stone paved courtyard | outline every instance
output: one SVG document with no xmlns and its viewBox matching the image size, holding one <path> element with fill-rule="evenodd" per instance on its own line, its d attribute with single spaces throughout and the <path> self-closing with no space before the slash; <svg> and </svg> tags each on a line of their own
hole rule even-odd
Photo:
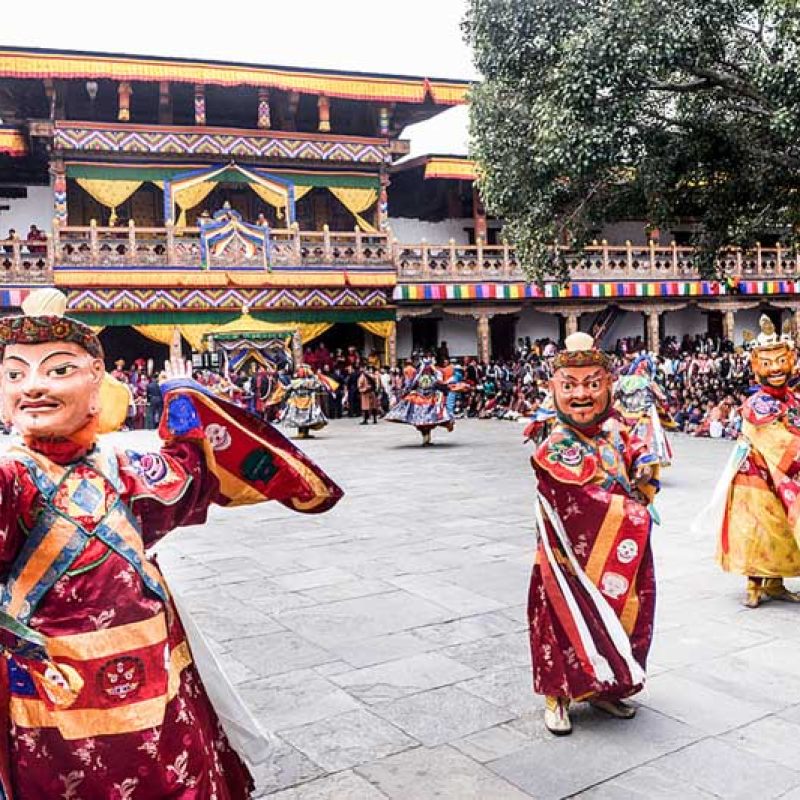
<svg viewBox="0 0 800 800">
<path fill-rule="evenodd" d="M 713 563 L 714 542 L 687 529 L 706 501 L 732 444 L 677 438 L 677 465 L 666 473 L 659 506 L 663 522 L 654 537 L 659 584 L 658 623 L 647 684 L 635 721 L 616 721 L 580 706 L 574 714 L 575 734 L 563 740 L 551 737 L 541 723 L 541 699 L 532 695 L 524 606 L 533 548 L 531 474 L 517 423 L 462 421 L 453 434 L 435 432 L 435 447 L 423 450 L 413 429 L 385 424 L 366 428 L 344 419 L 304 446 L 348 492 L 337 508 L 321 517 L 295 514 L 278 505 L 214 512 L 208 527 L 177 532 L 161 548 L 161 562 L 168 577 L 182 589 L 203 630 L 217 643 L 225 666 L 259 719 L 278 735 L 274 761 L 257 771 L 258 795 L 277 800 L 427 800 L 431 798 L 515 800 L 526 798 L 800 798 L 800 607 L 772 604 L 752 612 L 741 607 L 742 580 L 720 573 Z"/>
</svg>

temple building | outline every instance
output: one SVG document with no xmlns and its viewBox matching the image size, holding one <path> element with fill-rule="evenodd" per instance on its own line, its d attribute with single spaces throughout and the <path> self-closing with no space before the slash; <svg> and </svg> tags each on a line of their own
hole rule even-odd
<svg viewBox="0 0 800 800">
<path fill-rule="evenodd" d="M 776 246 L 723 254 L 726 281 L 699 280 L 686 241 L 691 230 L 651 231 L 640 220 L 621 221 L 599 232 L 596 244 L 578 252 L 560 248 L 572 271 L 570 284 L 530 285 L 502 235 L 502 221 L 486 216 L 464 134 L 437 142 L 424 136 L 424 128 L 466 118 L 467 81 L 122 55 L 0 48 L 0 308 L 16 308 L 32 286 L 50 284 L 67 291 L 71 313 L 99 329 L 110 358 L 123 354 L 160 357 L 178 331 L 188 352 L 208 351 L 216 331 L 260 337 L 291 335 L 296 350 L 322 340 L 331 348 L 354 345 L 392 362 L 446 341 L 451 354 L 484 358 L 509 356 L 519 338 L 558 338 L 579 328 L 593 331 L 611 345 L 616 338 L 641 336 L 651 346 L 662 336 L 706 331 L 739 339 L 761 310 L 790 319 L 800 318 L 795 254 Z"/>
</svg>

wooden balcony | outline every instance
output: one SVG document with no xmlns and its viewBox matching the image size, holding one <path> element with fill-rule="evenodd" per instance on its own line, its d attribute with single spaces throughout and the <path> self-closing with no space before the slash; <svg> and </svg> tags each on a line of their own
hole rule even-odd
<svg viewBox="0 0 800 800">
<path fill-rule="evenodd" d="M 422 243 L 413 245 L 394 243 L 392 248 L 399 283 L 525 282 L 526 278 L 512 248 L 507 245 L 459 245 L 452 242 L 446 245 Z M 571 281 L 697 280 L 701 277 L 693 264 L 694 248 L 674 245 L 662 246 L 652 244 L 645 246 L 611 245 L 605 243 L 589 245 L 579 252 L 555 245 L 553 251 L 568 264 Z M 757 246 L 749 251 L 734 249 L 723 252 L 717 260 L 720 274 L 741 279 L 800 279 L 800 257 L 797 251 L 779 247 L 771 248 Z"/>
<path fill-rule="evenodd" d="M 403 244 L 393 240 L 389 234 L 355 231 L 302 231 L 297 228 L 267 230 L 266 247 L 235 238 L 220 248 L 203 246 L 200 227 L 138 227 L 131 223 L 128 227 L 56 226 L 44 242 L 27 242 L 19 239 L 0 241 L 0 279 L 5 284 L 31 285 L 53 283 L 53 270 L 68 272 L 112 269 L 122 276 L 127 270 L 148 273 L 164 270 L 189 278 L 193 271 L 217 273 L 223 282 L 225 273 L 250 274 L 252 283 L 263 270 L 346 271 L 352 275 L 377 271 L 394 273 L 399 283 L 526 282 L 526 278 L 509 245 Z M 674 245 L 658 246 L 611 245 L 604 243 L 591 245 L 578 252 L 559 246 L 557 255 L 566 261 L 572 281 L 648 281 L 697 280 L 700 276 L 693 264 L 693 248 Z M 751 251 L 729 250 L 718 259 L 720 274 L 743 279 L 800 279 L 800 258 L 794 249 L 755 247 Z"/>
<path fill-rule="evenodd" d="M 74 269 L 116 267 L 147 269 L 162 267 L 227 271 L 257 271 L 285 267 L 331 267 L 350 270 L 382 268 L 394 269 L 389 237 L 380 233 L 364 233 L 358 230 L 348 232 L 314 231 L 301 231 L 297 228 L 285 229 L 269 229 L 266 233 L 267 246 L 248 246 L 244 240 L 236 240 L 221 248 L 203 247 L 200 227 L 169 226 L 157 228 L 140 228 L 131 223 L 126 227 L 74 226 L 54 227 L 51 250 L 56 267 Z"/>
<path fill-rule="evenodd" d="M 47 241 L 27 241 L 16 238 L 12 239 L 0 240 L 0 286 L 52 284 L 52 240 L 49 236 Z"/>
</svg>

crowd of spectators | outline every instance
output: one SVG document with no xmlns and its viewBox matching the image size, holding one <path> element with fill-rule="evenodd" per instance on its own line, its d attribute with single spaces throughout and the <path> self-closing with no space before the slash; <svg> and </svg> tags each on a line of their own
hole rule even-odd
<svg viewBox="0 0 800 800">
<path fill-rule="evenodd" d="M 384 413 L 399 400 L 423 359 L 434 359 L 441 374 L 443 387 L 454 393 L 450 403 L 456 417 L 512 420 L 532 416 L 545 398 L 557 344 L 550 339 L 519 339 L 513 357 L 482 364 L 475 357 L 451 358 L 446 341 L 430 351 L 419 351 L 401 364 L 391 367 L 383 364 L 377 350 L 365 355 L 355 347 L 331 350 L 321 343 L 306 348 L 303 359 L 315 373 L 320 373 L 335 390 L 320 392 L 320 401 L 328 418 L 359 417 L 362 413 L 358 380 L 365 374 L 376 388 L 379 404 Z M 666 338 L 655 358 L 657 369 L 656 379 L 666 398 L 666 406 L 681 432 L 696 436 L 736 438 L 742 421 L 738 410 L 751 389 L 751 376 L 747 354 L 727 341 L 698 336 L 680 339 Z M 155 428 L 161 412 L 161 397 L 152 363 L 138 358 L 129 367 L 119 360 L 112 374 L 129 386 L 131 394 L 128 428 Z M 204 369 L 195 373 L 198 380 L 218 393 L 271 419 L 273 410 L 263 404 L 274 388 L 275 376 L 269 376 L 262 367 L 243 373 L 224 376 L 218 371 Z M 618 371 L 645 348 L 640 339 L 617 340 L 613 357 Z M 286 372 L 276 377 L 287 384 L 292 376 Z"/>
</svg>

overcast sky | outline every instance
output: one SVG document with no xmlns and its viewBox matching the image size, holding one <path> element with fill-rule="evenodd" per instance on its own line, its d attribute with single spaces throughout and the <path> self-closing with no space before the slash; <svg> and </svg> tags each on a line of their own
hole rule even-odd
<svg viewBox="0 0 800 800">
<path fill-rule="evenodd" d="M 6 45 L 231 60 L 261 64 L 286 65 L 459 78 L 475 77 L 468 47 L 464 44 L 459 26 L 465 10 L 465 0 L 261 0 L 229 0 L 221 3 L 149 0 L 118 4 L 88 0 L 73 3 L 51 0 L 31 0 L 27 3 L 12 2 L 3 15 L 0 43 Z"/>
<path fill-rule="evenodd" d="M 211 3 L 180 0 L 138 0 L 124 4 L 84 0 L 72 4 L 54 0 L 29 0 L 27 5 L 14 1 L 6 11 L 0 31 L 0 45 L 198 58 L 203 59 L 467 79 L 476 78 L 470 52 L 461 35 L 460 24 L 466 9 L 466 0 L 264 0 L 232 0 L 214 5 L 220 10 L 210 12 Z M 466 109 L 456 109 L 432 120 L 407 129 L 404 135 L 412 141 L 413 154 L 434 153 L 466 154 Z"/>
</svg>

